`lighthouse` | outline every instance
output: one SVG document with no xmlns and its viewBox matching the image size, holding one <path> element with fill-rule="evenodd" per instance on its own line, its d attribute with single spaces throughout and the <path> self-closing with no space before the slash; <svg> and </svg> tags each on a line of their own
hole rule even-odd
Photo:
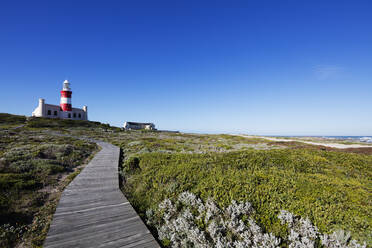
<svg viewBox="0 0 372 248">
<path fill-rule="evenodd" d="M 70 88 L 70 85 L 68 80 L 65 80 L 63 83 L 63 88 L 61 92 L 60 105 L 60 106 L 62 113 L 62 118 L 71 118 L 72 110 L 71 98 L 72 92 Z"/>
<path fill-rule="evenodd" d="M 63 81 L 63 89 L 60 91 L 61 95 L 60 100 L 60 105 L 46 104 L 44 99 L 40 98 L 39 100 L 39 104 L 36 109 L 32 112 L 32 116 L 36 117 L 53 118 L 69 119 L 76 120 L 88 120 L 88 115 L 87 106 L 83 106 L 83 109 L 77 108 L 72 108 L 71 98 L 72 92 L 70 88 L 70 84 L 68 80 Z"/>
</svg>

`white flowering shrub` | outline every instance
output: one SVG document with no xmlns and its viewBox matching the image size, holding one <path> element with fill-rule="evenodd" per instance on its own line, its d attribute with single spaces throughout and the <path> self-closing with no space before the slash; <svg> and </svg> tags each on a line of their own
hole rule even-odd
<svg viewBox="0 0 372 248">
<path fill-rule="evenodd" d="M 282 224 L 287 224 L 290 229 L 290 232 L 288 236 L 289 246 L 291 248 L 308 248 L 315 247 L 315 244 L 318 239 L 319 234 L 318 229 L 314 226 L 312 224 L 308 218 L 305 219 L 301 218 L 297 218 L 292 214 L 288 211 L 282 210 L 278 217 L 281 220 Z"/>
<path fill-rule="evenodd" d="M 276 247 L 280 244 L 280 240 L 273 235 L 264 233 L 251 217 L 254 210 L 249 202 L 242 202 L 238 203 L 234 201 L 224 210 L 219 209 L 213 201 L 209 199 L 204 203 L 201 199 L 189 192 L 183 192 L 173 204 L 168 198 L 159 204 L 156 215 L 153 210 L 147 211 L 148 224 L 155 226 L 158 232 L 159 239 L 169 243 L 170 247 L 254 247 Z M 247 220 L 243 221 L 243 216 Z"/>
<path fill-rule="evenodd" d="M 321 241 L 321 242 L 325 247 L 334 248 L 365 248 L 368 246 L 364 243 L 365 244 L 361 245 L 355 240 L 350 240 L 350 233 L 346 233 L 342 230 L 339 230 L 334 232 L 330 235 L 325 234 L 320 237 Z"/>
<path fill-rule="evenodd" d="M 362 246 L 355 240 L 350 240 L 350 233 L 346 233 L 342 230 L 335 231 L 331 235 L 325 234 L 321 234 L 315 226 L 311 222 L 307 217 L 306 219 L 297 217 L 288 211 L 282 210 L 278 217 L 281 220 L 282 224 L 287 224 L 289 228 L 288 242 L 290 248 L 308 248 L 317 247 L 315 243 L 321 243 L 322 247 L 335 248 L 365 248 L 368 246 L 364 243 Z"/>
<path fill-rule="evenodd" d="M 147 223 L 151 226 L 155 227 L 158 233 L 158 238 L 162 241 L 165 246 L 174 247 L 194 247 L 198 248 L 213 247 L 222 248 L 265 247 L 269 248 L 278 247 L 281 243 L 281 239 L 275 236 L 271 233 L 265 233 L 252 217 L 254 210 L 249 202 L 239 202 L 233 201 L 226 209 L 221 209 L 210 199 L 204 202 L 193 194 L 189 192 L 183 192 L 178 196 L 177 200 L 173 202 L 167 199 L 160 203 L 157 209 L 151 209 L 146 212 L 147 219 Z M 361 245 L 354 240 L 350 240 L 350 235 L 346 234 L 342 231 L 334 233 L 330 235 L 319 233 L 318 229 L 307 219 L 299 218 L 287 211 L 282 210 L 278 217 L 282 222 L 288 226 L 289 232 L 287 239 L 282 241 L 287 243 L 290 248 L 305 248 L 320 247 L 339 248 L 343 247 L 348 248 L 365 248 L 367 244 Z"/>
</svg>

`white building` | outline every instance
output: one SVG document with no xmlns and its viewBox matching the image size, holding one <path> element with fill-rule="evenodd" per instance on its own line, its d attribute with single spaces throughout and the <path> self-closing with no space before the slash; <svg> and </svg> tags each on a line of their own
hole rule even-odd
<svg viewBox="0 0 372 248">
<path fill-rule="evenodd" d="M 155 127 L 156 126 L 152 123 L 148 123 L 130 122 L 125 122 L 123 126 L 124 129 L 127 130 L 156 130 Z"/>
<path fill-rule="evenodd" d="M 88 120 L 87 106 L 83 106 L 83 109 L 76 108 L 72 108 L 71 98 L 72 92 L 69 85 L 69 83 L 66 79 L 63 84 L 63 89 L 61 93 L 60 105 L 56 105 L 46 104 L 44 99 L 40 98 L 39 100 L 39 104 L 36 109 L 32 112 L 32 116 L 36 117 L 57 118 L 63 119 L 82 120 Z"/>
</svg>

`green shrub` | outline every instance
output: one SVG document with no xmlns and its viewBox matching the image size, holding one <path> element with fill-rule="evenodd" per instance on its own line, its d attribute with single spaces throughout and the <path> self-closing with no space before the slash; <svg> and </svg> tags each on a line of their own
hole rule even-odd
<svg viewBox="0 0 372 248">
<path fill-rule="evenodd" d="M 90 121 L 82 120 L 74 120 L 60 119 L 44 118 L 34 117 L 29 119 L 26 126 L 30 128 L 51 128 L 55 129 L 68 128 L 96 128 L 107 129 L 111 129 L 110 125 L 108 124 L 103 124 L 99 122 Z M 117 127 L 112 129 L 117 131 Z"/>
<path fill-rule="evenodd" d="M 0 247 L 13 247 L 17 240 L 18 238 L 19 240 L 22 236 L 22 232 L 24 231 L 24 227 L 16 227 L 12 225 L 8 224 L 3 224 L 5 225 L 0 225 Z"/>
<path fill-rule="evenodd" d="M 140 159 L 136 156 L 132 156 L 125 160 L 123 167 L 124 173 L 134 173 L 135 171 L 140 169 L 139 163 L 140 165 Z"/>
<path fill-rule="evenodd" d="M 139 166 L 141 168 L 126 174 L 126 182 L 124 190 L 128 198 L 142 216 L 148 208 L 153 208 L 165 198 L 171 198 L 185 191 L 193 192 L 204 200 L 211 196 L 220 206 L 225 207 L 230 204 L 232 200 L 251 202 L 256 210 L 255 219 L 268 231 L 282 237 L 286 236 L 286 231 L 276 217 L 282 208 L 304 217 L 308 217 L 323 232 L 329 232 L 339 229 L 351 231 L 354 238 L 370 242 L 370 231 L 372 227 L 372 219 L 370 215 L 372 211 L 371 200 L 372 156 L 336 152 L 320 151 L 305 149 L 281 150 L 252 150 L 240 152 L 196 154 L 164 154 L 160 153 L 138 154 Z"/>
<path fill-rule="evenodd" d="M 50 219 L 49 215 L 53 213 L 53 207 L 43 208 L 49 205 L 49 190 L 56 187 L 61 183 L 58 178 L 61 173 L 69 173 L 77 166 L 81 165 L 84 160 L 90 156 L 93 151 L 98 147 L 94 144 L 68 137 L 62 137 L 51 135 L 43 130 L 36 131 L 21 127 L 14 131 L 4 131 L 0 132 L 0 241 L 0 247 L 12 247 L 18 244 L 21 239 L 27 239 L 30 241 L 24 246 L 40 246 L 45 236 Z M 48 213 L 43 213 L 43 211 L 48 211 Z"/>
<path fill-rule="evenodd" d="M 26 119 L 26 117 L 25 116 L 13 115 L 5 113 L 0 113 L 0 125 L 5 125 L 3 124 L 10 125 L 18 124 L 20 125 L 25 123 Z"/>
</svg>

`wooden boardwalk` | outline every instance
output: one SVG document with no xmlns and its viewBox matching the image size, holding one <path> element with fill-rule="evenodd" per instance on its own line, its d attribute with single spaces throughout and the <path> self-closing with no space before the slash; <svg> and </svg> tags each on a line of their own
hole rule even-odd
<svg viewBox="0 0 372 248">
<path fill-rule="evenodd" d="M 160 247 L 154 238 L 128 201 L 122 193 L 119 188 L 118 167 L 120 152 L 119 148 L 110 144 L 98 141 L 97 144 L 101 146 L 102 150 L 97 154 L 83 170 L 66 188 L 63 192 L 55 213 L 46 239 L 44 243 L 44 247 L 51 248 L 56 247 L 60 248 L 69 247 Z"/>
</svg>

